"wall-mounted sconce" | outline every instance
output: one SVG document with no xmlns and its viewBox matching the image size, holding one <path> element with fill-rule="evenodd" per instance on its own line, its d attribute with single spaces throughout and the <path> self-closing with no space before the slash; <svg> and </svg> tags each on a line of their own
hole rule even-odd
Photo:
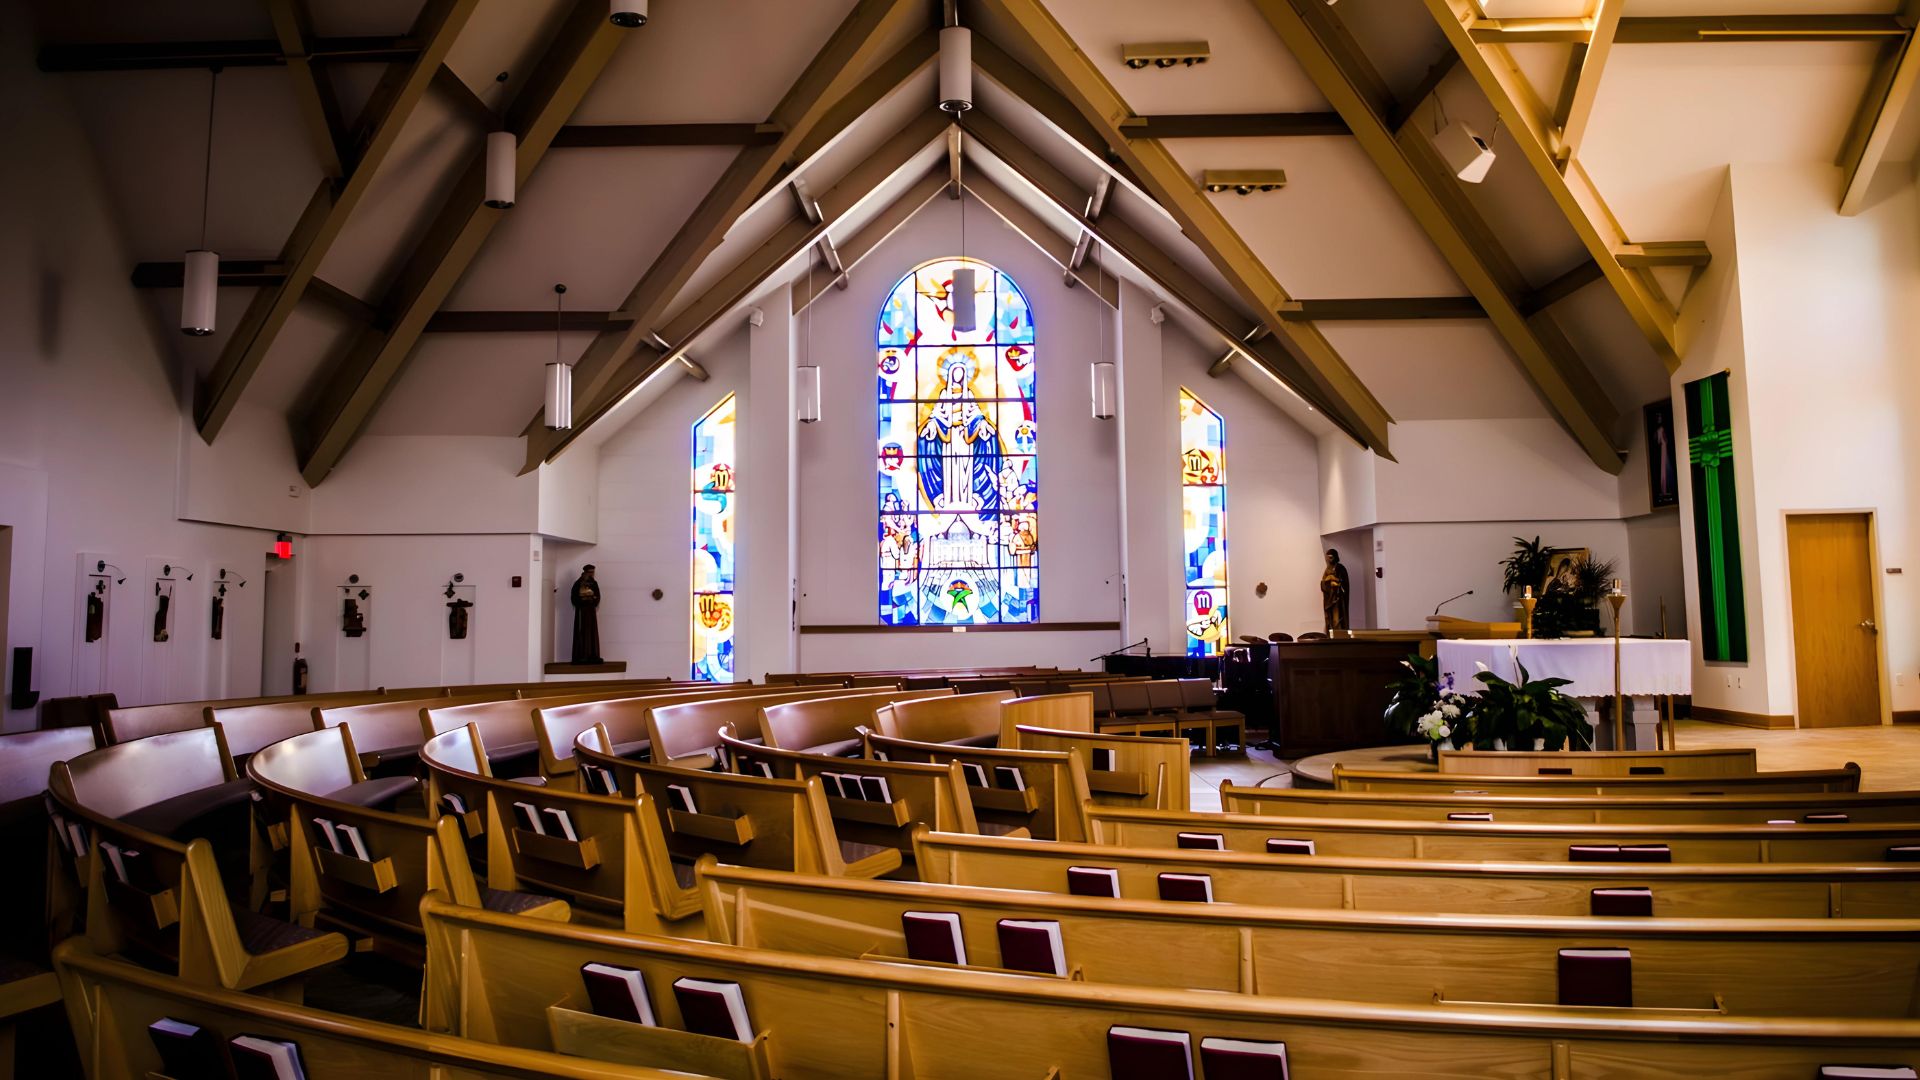
<svg viewBox="0 0 1920 1080">
<path fill-rule="evenodd" d="M 113 564 L 107 563 L 103 560 L 98 560 L 96 564 L 96 573 L 104 573 L 110 569 L 117 575 L 114 579 L 115 584 L 124 584 L 126 580 L 122 569 Z"/>
<path fill-rule="evenodd" d="M 455 595 L 455 586 L 464 582 L 464 577 L 463 573 L 455 572 L 445 587 L 444 595 L 451 600 Z"/>
</svg>

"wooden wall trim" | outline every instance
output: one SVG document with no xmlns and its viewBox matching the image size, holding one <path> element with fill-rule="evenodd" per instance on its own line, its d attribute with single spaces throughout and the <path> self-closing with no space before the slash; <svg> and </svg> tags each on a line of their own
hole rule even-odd
<svg viewBox="0 0 1920 1080">
<path fill-rule="evenodd" d="M 1791 729 L 1796 726 L 1793 715 L 1772 715 L 1751 713 L 1703 706 L 1696 704 L 1692 707 L 1691 714 L 1694 719 L 1732 725 L 1770 730 Z"/>
</svg>

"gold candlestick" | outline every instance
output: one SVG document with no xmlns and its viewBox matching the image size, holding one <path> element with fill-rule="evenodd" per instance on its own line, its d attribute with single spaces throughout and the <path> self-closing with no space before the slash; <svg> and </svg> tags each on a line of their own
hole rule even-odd
<svg viewBox="0 0 1920 1080">
<path fill-rule="evenodd" d="M 1523 638 L 1531 639 L 1532 635 L 1534 611 L 1539 600 L 1531 594 L 1531 588 L 1520 602 L 1523 609 L 1522 632 Z"/>
<path fill-rule="evenodd" d="M 1617 578 L 1613 590 L 1605 597 L 1612 610 L 1614 637 L 1614 707 L 1612 719 L 1613 749 L 1617 751 L 1624 749 L 1624 700 L 1622 692 L 1622 649 L 1620 627 L 1620 610 L 1627 598 Z"/>
</svg>

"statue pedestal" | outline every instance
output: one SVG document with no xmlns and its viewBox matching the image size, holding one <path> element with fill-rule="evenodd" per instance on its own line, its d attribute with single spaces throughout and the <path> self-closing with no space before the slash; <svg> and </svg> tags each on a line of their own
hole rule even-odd
<svg viewBox="0 0 1920 1080">
<path fill-rule="evenodd" d="M 568 662 L 550 662 L 544 665 L 544 675 L 561 677 L 618 674 L 624 674 L 628 664 L 624 661 L 604 661 L 596 664 L 580 664 Z"/>
</svg>

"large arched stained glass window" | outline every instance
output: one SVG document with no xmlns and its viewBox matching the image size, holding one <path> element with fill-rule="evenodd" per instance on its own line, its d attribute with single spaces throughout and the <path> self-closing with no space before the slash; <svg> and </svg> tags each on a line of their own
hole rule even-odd
<svg viewBox="0 0 1920 1080">
<path fill-rule="evenodd" d="M 1223 418 L 1183 387 L 1179 394 L 1187 655 L 1196 657 L 1220 655 L 1229 641 L 1227 592 L 1226 501 Z"/>
<path fill-rule="evenodd" d="M 882 625 L 965 625 L 1036 622 L 1039 614 L 1035 334 L 1027 299 L 1012 279 L 986 263 L 949 257 L 922 265 L 897 282 L 877 321 L 879 614 Z M 950 293 L 955 269 L 969 264 L 975 268 L 976 330 L 955 331 Z"/>
<path fill-rule="evenodd" d="M 734 614 L 736 489 L 735 482 L 736 442 L 736 398 L 730 394 L 692 425 L 692 482 L 693 535 L 692 546 L 691 678 L 728 683 L 734 680 Z"/>
</svg>

